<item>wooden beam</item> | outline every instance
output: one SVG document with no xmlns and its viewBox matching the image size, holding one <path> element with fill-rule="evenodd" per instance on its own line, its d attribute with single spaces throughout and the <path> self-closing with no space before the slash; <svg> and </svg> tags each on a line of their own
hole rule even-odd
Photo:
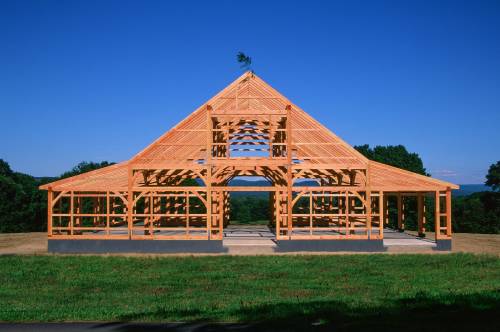
<svg viewBox="0 0 500 332">
<path fill-rule="evenodd" d="M 446 191 L 446 235 L 451 238 L 452 232 L 452 203 L 451 190 L 449 187 Z"/>
<path fill-rule="evenodd" d="M 52 237 L 52 232 L 53 216 L 52 218 L 53 210 L 53 192 L 51 188 L 49 186 L 48 193 L 48 216 L 47 214 L 48 220 L 47 229 L 47 233 L 49 237 Z"/>
<path fill-rule="evenodd" d="M 440 233 L 441 233 L 440 226 L 441 222 L 440 221 L 441 216 L 440 209 L 440 193 L 439 191 L 435 191 L 435 239 L 437 240 L 441 238 Z"/>
</svg>

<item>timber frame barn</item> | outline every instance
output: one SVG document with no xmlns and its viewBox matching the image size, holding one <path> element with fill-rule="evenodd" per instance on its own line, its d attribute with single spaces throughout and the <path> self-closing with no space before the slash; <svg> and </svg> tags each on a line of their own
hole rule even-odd
<svg viewBox="0 0 500 332">
<path fill-rule="evenodd" d="M 425 233 L 426 220 L 425 201 L 428 197 L 433 204 L 436 243 L 443 248 L 451 248 L 451 189 L 458 189 L 457 185 L 369 160 L 251 72 L 247 72 L 130 160 L 100 169 L 43 185 L 40 189 L 48 190 L 48 226 L 49 252 L 223 252 L 224 229 L 229 223 L 229 199 L 232 192 L 269 191 L 271 227 L 280 250 L 355 250 L 370 251 L 383 249 L 384 226 L 388 221 L 388 199 L 397 199 L 398 228 L 404 229 L 405 211 L 403 197 L 412 196 L 417 202 L 418 233 Z M 256 176 L 268 179 L 270 186 L 241 187 L 229 185 L 231 180 L 241 176 Z"/>
</svg>

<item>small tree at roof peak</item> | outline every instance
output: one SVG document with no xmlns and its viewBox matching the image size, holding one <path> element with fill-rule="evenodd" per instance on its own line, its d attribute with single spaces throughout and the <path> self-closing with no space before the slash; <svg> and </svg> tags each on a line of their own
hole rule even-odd
<svg viewBox="0 0 500 332">
<path fill-rule="evenodd" d="M 238 52 L 236 58 L 237 56 L 237 60 L 240 65 L 240 67 L 244 69 L 246 71 L 251 71 L 253 74 L 254 72 L 251 66 L 252 62 L 252 58 L 246 55 L 242 52 Z"/>
</svg>

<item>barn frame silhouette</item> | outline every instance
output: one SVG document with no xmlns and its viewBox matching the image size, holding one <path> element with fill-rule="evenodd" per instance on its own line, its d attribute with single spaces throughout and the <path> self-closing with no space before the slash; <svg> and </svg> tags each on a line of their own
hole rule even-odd
<svg viewBox="0 0 500 332">
<path fill-rule="evenodd" d="M 301 250 L 365 248 L 369 250 L 380 248 L 388 218 L 388 201 L 391 196 L 397 200 L 397 224 L 399 229 L 405 229 L 405 210 L 404 197 L 417 197 L 418 233 L 426 233 L 426 198 L 434 202 L 435 239 L 438 244 L 448 248 L 451 244 L 451 189 L 458 189 L 457 185 L 428 177 L 369 160 L 251 72 L 247 72 L 130 160 L 44 185 L 39 188 L 48 190 L 48 226 L 49 248 L 55 251 L 82 251 L 100 248 L 104 251 L 221 251 L 225 227 L 229 222 L 229 197 L 233 191 L 269 191 L 271 223 L 278 245 L 285 250 L 299 246 Z M 258 176 L 269 180 L 269 186 L 244 187 L 230 186 L 230 180 L 243 176 Z"/>
</svg>

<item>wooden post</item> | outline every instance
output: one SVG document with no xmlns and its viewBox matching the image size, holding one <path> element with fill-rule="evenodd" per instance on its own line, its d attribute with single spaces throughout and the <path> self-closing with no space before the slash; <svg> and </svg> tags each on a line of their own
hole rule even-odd
<svg viewBox="0 0 500 332">
<path fill-rule="evenodd" d="M 382 190 L 380 190 L 379 193 L 379 235 L 380 239 L 383 239 L 383 234 L 385 215 L 385 208 L 384 210 L 385 202 L 385 198 L 384 194 Z"/>
<path fill-rule="evenodd" d="M 109 191 L 106 191 L 106 235 L 108 235 L 109 237 L 110 231 L 110 196 Z"/>
<path fill-rule="evenodd" d="M 437 241 L 440 237 L 440 223 L 441 225 L 440 218 L 441 213 L 440 210 L 440 193 L 439 191 L 435 191 L 435 238 Z"/>
<path fill-rule="evenodd" d="M 127 208 L 127 214 L 128 236 L 130 240 L 132 238 L 133 228 L 132 230 L 133 224 L 133 208 L 134 204 L 133 191 L 132 191 L 134 179 L 132 166 L 131 168 L 130 164 L 128 167 L 128 187 Z"/>
<path fill-rule="evenodd" d="M 224 232 L 223 234 L 224 226 L 223 218 L 224 214 L 224 200 L 223 202 L 224 192 L 222 191 L 218 193 L 218 203 L 217 201 L 218 208 L 219 236 L 222 241 L 223 239 L 223 238 Z"/>
<path fill-rule="evenodd" d="M 370 176 L 370 170 L 369 165 L 367 165 L 366 172 L 366 180 L 365 187 L 366 185 L 365 191 L 366 195 L 365 196 L 366 220 L 367 234 L 367 238 L 370 239 L 371 238 L 372 226 L 372 216 L 371 197 Z"/>
<path fill-rule="evenodd" d="M 418 193 L 417 200 L 417 212 L 418 232 L 418 236 L 422 237 L 425 236 L 425 205 L 424 194 L 422 193 Z"/>
<path fill-rule="evenodd" d="M 185 192 L 186 200 L 185 214 L 186 218 L 186 235 L 189 236 L 190 226 L 189 222 L 190 214 L 189 210 L 190 208 L 190 201 L 189 203 L 190 196 L 190 192 L 188 191 Z"/>
<path fill-rule="evenodd" d="M 398 213 L 397 226 L 399 231 L 403 231 L 404 227 L 403 222 L 403 202 L 401 193 L 398 193 L 397 196 L 397 207 Z"/>
<path fill-rule="evenodd" d="M 74 221 L 74 193 L 75 192 L 71 191 L 70 196 L 70 235 L 73 235 Z"/>
<path fill-rule="evenodd" d="M 149 197 L 148 206 L 149 204 L 149 225 L 148 223 L 149 229 L 149 234 L 152 238 L 154 235 L 153 226 L 155 210 L 154 209 L 154 198 L 153 193 L 151 190 Z"/>
<path fill-rule="evenodd" d="M 388 195 L 384 195 L 384 222 L 387 226 L 389 223 L 389 197 Z"/>
<path fill-rule="evenodd" d="M 310 235 L 314 234 L 313 233 L 313 193 L 311 190 L 309 193 L 309 221 Z"/>
<path fill-rule="evenodd" d="M 268 209 L 269 217 L 269 225 L 270 227 L 273 225 L 271 224 L 275 222 L 274 208 L 275 202 L 275 197 L 274 199 L 275 192 L 269 192 L 269 205 Z"/>
<path fill-rule="evenodd" d="M 350 224 L 349 226 L 350 218 L 350 202 L 349 193 L 346 189 L 345 194 L 345 213 L 346 231 L 346 237 L 349 237 L 350 235 Z"/>
<path fill-rule="evenodd" d="M 276 239 L 279 239 L 281 230 L 280 225 L 281 227 L 281 214 L 280 212 L 281 206 L 280 200 L 281 202 L 281 192 L 278 190 L 276 190 L 275 193 L 275 215 L 276 235 Z"/>
<path fill-rule="evenodd" d="M 291 239 L 293 227 L 292 223 L 293 221 L 293 206 L 292 183 L 293 179 L 292 174 L 292 142 L 291 109 L 291 105 L 286 105 L 287 117 L 286 126 L 287 140 L 287 201 L 287 234 L 289 239 Z"/>
<path fill-rule="evenodd" d="M 452 224 L 451 226 L 452 218 L 452 208 L 451 189 L 447 187 L 446 194 L 446 235 L 451 238 L 452 232 Z"/>
<path fill-rule="evenodd" d="M 51 237 L 52 235 L 52 227 L 53 219 L 52 221 L 53 209 L 53 192 L 51 187 L 49 187 L 48 192 L 48 218 L 47 231 L 48 237 Z M 59 211 L 59 213 L 62 213 L 62 211 Z"/>
<path fill-rule="evenodd" d="M 212 138 L 212 119 L 211 115 L 212 111 L 212 107 L 209 105 L 206 106 L 207 118 L 207 128 L 206 151 L 206 156 L 207 176 L 206 174 L 207 181 L 206 185 L 207 189 L 207 205 L 206 209 L 207 219 L 207 225 L 208 239 L 210 240 L 212 237 L 212 193 L 211 189 L 212 183 Z"/>
</svg>

